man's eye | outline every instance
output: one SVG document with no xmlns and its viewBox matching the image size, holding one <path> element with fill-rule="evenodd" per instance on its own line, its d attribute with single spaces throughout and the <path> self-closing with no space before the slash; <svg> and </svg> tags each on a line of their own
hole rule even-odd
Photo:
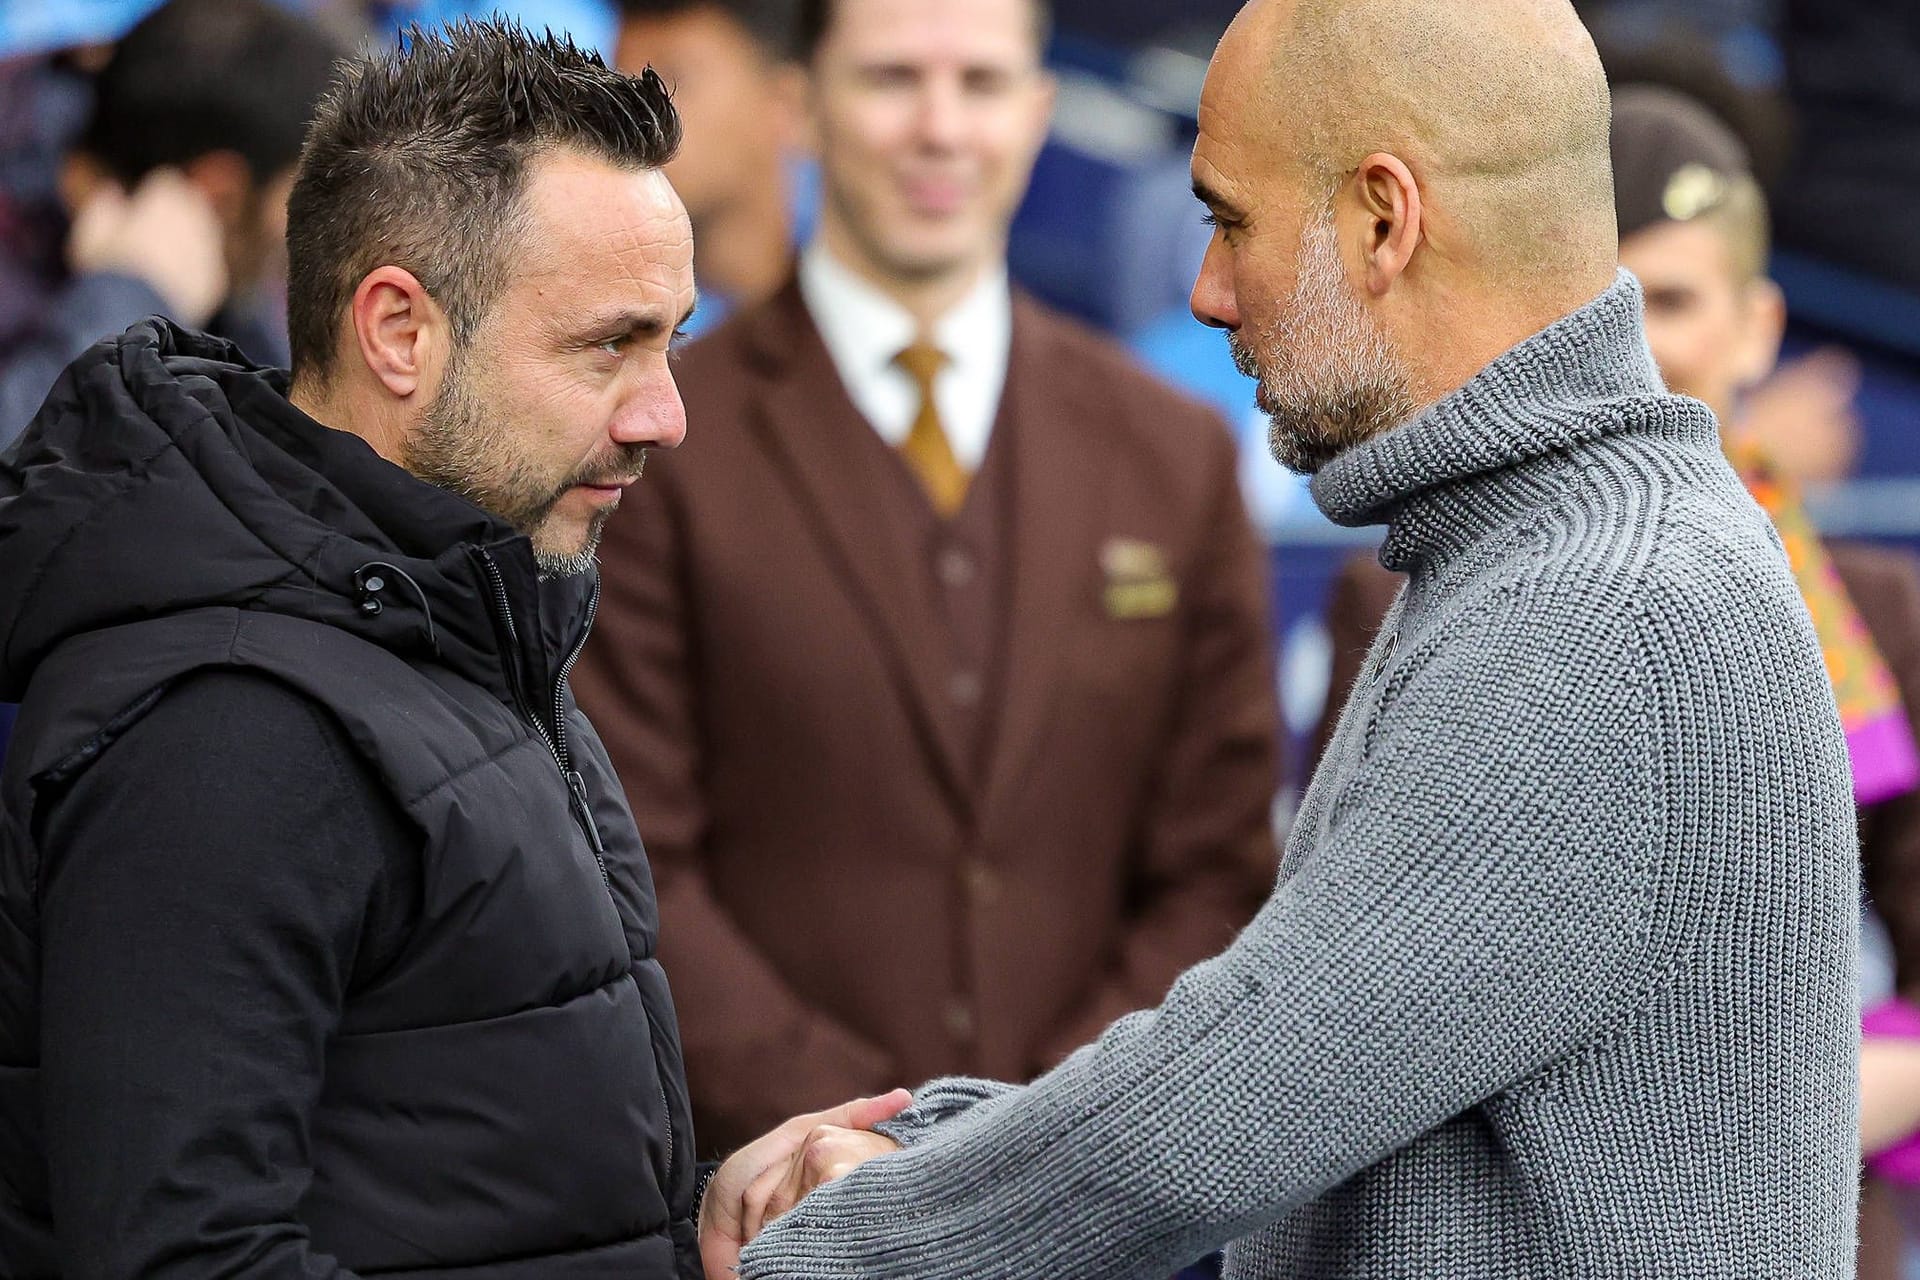
<svg viewBox="0 0 1920 1280">
<path fill-rule="evenodd" d="M 623 352 L 628 340 L 627 335 L 620 335 L 605 339 L 596 344 L 597 348 L 611 355 L 618 356 Z"/>
</svg>

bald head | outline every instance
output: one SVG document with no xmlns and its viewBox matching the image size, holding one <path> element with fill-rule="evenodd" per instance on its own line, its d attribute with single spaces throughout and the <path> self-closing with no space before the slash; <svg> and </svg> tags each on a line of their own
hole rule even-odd
<svg viewBox="0 0 1920 1280">
<path fill-rule="evenodd" d="M 1593 43 L 1566 0 L 1468 0 L 1452 3 L 1393 0 L 1255 0 L 1241 16 L 1247 55 L 1257 68 L 1254 91 L 1270 112 L 1276 153 L 1299 164 L 1303 174 L 1332 185 L 1377 151 L 1405 160 L 1426 189 L 1430 239 L 1452 258 L 1506 277 L 1602 271 L 1609 279 L 1617 248 L 1613 229 L 1608 86 Z"/>
<path fill-rule="evenodd" d="M 1609 145 L 1609 94 L 1597 52 L 1567 0 L 1251 0 L 1224 37 L 1208 72 L 1193 163 L 1195 190 L 1221 224 L 1193 295 L 1196 316 L 1235 332 L 1245 365 L 1293 370 L 1290 378 L 1264 377 L 1265 400 L 1304 420 L 1314 380 L 1337 372 L 1331 359 L 1294 358 L 1339 347 L 1334 333 L 1364 334 L 1371 373 L 1351 369 L 1342 385 L 1319 397 L 1326 421 L 1308 462 L 1375 430 L 1410 403 L 1425 404 L 1464 382 L 1499 353 L 1604 291 L 1613 280 L 1617 255 Z M 1365 383 L 1378 410 L 1357 418 L 1341 407 L 1362 401 Z"/>
</svg>

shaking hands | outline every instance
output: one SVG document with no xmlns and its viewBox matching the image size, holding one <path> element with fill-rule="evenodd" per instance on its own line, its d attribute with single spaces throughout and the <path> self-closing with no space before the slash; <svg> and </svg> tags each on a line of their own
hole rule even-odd
<svg viewBox="0 0 1920 1280">
<path fill-rule="evenodd" d="M 710 1181 L 701 1205 L 700 1248 L 707 1280 L 733 1280 L 741 1250 L 766 1224 L 798 1203 L 812 1188 L 839 1178 L 867 1161 L 900 1149 L 892 1139 L 870 1131 L 872 1127 L 897 1115 L 910 1105 L 913 1097 L 902 1088 L 878 1098 L 857 1099 L 839 1107 L 794 1118 L 732 1155 Z"/>
</svg>

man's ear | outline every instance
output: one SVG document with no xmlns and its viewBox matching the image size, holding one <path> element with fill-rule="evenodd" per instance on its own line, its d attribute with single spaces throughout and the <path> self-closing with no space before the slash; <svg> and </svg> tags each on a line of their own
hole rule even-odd
<svg viewBox="0 0 1920 1280">
<path fill-rule="evenodd" d="M 437 395 L 451 349 L 451 329 L 444 312 L 412 273 L 389 264 L 372 271 L 358 284 L 350 304 L 350 317 L 359 356 L 376 381 L 395 399 L 428 401 Z"/>
<path fill-rule="evenodd" d="M 793 116 L 794 142 L 799 152 L 818 161 L 821 154 L 821 132 L 819 127 L 821 100 L 818 71 L 813 63 L 798 63 L 793 66 L 793 76 L 787 83 L 795 105 Z"/>
<path fill-rule="evenodd" d="M 1423 237 L 1423 206 L 1420 188 L 1409 167 L 1395 155 L 1382 152 L 1369 155 L 1358 167 L 1353 183 L 1365 222 L 1362 243 L 1366 272 L 1364 285 L 1373 296 L 1383 296 L 1407 269 Z"/>
<path fill-rule="evenodd" d="M 1736 378 L 1738 388 L 1743 391 L 1757 385 L 1771 375 L 1777 365 L 1787 320 L 1787 308 L 1782 290 L 1771 279 L 1759 278 L 1745 286 L 1742 302 L 1743 314 L 1742 332 L 1736 355 Z"/>
<path fill-rule="evenodd" d="M 808 120 L 808 79 L 806 71 L 795 62 L 782 62 L 768 70 L 769 100 L 776 117 L 776 132 L 782 152 L 807 151 L 811 149 Z"/>
<path fill-rule="evenodd" d="M 1037 73 L 1039 82 L 1035 90 L 1039 100 L 1040 122 L 1040 135 L 1042 146 L 1050 133 L 1057 110 L 1059 95 L 1059 79 L 1053 72 L 1042 67 Z"/>
</svg>

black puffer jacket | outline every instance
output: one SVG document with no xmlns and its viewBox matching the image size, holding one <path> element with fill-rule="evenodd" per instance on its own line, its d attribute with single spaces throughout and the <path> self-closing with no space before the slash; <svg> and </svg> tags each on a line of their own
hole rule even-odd
<svg viewBox="0 0 1920 1280">
<path fill-rule="evenodd" d="M 242 671 L 294 691 L 338 726 L 388 804 L 417 830 L 417 907 L 393 962 L 349 987 L 325 1040 L 323 1087 L 304 1124 L 312 1172 L 296 1213 L 312 1249 L 353 1272 L 508 1277 L 698 1277 L 691 1212 L 695 1173 L 678 1035 L 665 977 L 655 959 L 656 899 L 642 846 L 599 741 L 572 703 L 564 677 L 591 624 L 597 588 L 590 577 L 540 582 L 527 541 L 465 502 L 386 464 L 355 437 L 321 428 L 286 402 L 283 375 L 253 368 L 232 347 L 152 319 L 89 351 L 64 375 L 35 425 L 0 463 L 0 699 L 23 703 L 0 783 L 0 1270 L 13 1280 L 59 1275 L 41 1123 L 41 893 L 63 850 L 43 843 L 51 816 L 91 769 L 112 770 L 114 745 L 177 688 L 209 671 Z"/>
</svg>

